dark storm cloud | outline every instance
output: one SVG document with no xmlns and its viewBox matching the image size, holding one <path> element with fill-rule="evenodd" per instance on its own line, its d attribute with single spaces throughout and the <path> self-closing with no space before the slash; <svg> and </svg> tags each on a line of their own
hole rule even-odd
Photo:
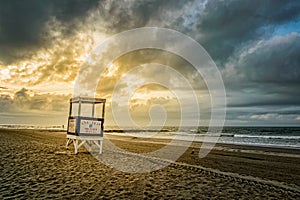
<svg viewBox="0 0 300 200">
<path fill-rule="evenodd" d="M 298 84 L 300 87 L 300 66 L 299 68 L 300 60 L 300 34 L 293 33 L 285 37 L 276 37 L 269 41 L 262 42 L 257 45 L 254 52 L 249 53 L 240 59 L 236 66 L 243 68 L 247 77 L 252 81 L 260 83 L 271 83 L 290 84 Z"/>
<path fill-rule="evenodd" d="M 203 37 L 198 39 L 216 61 L 223 63 L 230 57 L 235 50 L 250 41 L 265 37 L 270 35 L 274 26 L 291 20 L 295 20 L 300 14 L 300 1 L 293 1 L 267 0 L 263 1 L 255 0 L 247 0 L 241 1 L 231 0 L 225 1 L 209 0 L 203 11 L 199 15 L 198 20 L 195 24 L 197 29 L 202 33 Z"/>
<path fill-rule="evenodd" d="M 180 1 L 164 0 L 165 1 L 157 0 L 135 0 L 131 1 L 105 1 L 101 2 L 99 8 L 97 17 L 101 18 L 102 31 L 112 34 L 116 33 L 130 29 L 135 28 L 146 26 L 151 20 L 155 19 L 159 22 L 153 25 L 160 26 L 165 26 L 160 23 L 162 22 L 166 22 L 166 24 L 170 24 L 169 19 L 160 17 L 167 12 L 171 15 L 177 11 L 182 9 L 183 6 L 189 2 L 192 2 L 192 0 L 184 0 Z M 180 16 L 174 15 L 173 18 L 176 18 Z"/>
<path fill-rule="evenodd" d="M 242 99 L 241 101 L 237 102 L 229 102 L 228 105 L 230 107 L 258 107 L 262 106 L 263 107 L 282 106 L 300 106 L 300 98 L 298 97 L 291 98 L 291 97 L 273 97 L 267 98 L 262 95 L 258 94 L 256 94 L 256 98 L 249 99 L 249 98 Z"/>
<path fill-rule="evenodd" d="M 228 106 L 233 107 L 246 108 L 267 107 L 272 110 L 274 107 L 281 108 L 292 106 L 296 107 L 300 105 L 300 66 L 299 68 L 300 61 L 299 57 L 300 47 L 300 35 L 297 33 L 294 33 L 284 36 L 277 36 L 269 40 L 263 41 L 253 44 L 245 50 L 238 53 L 237 60 L 231 62 L 229 65 L 232 66 L 235 72 L 230 75 L 231 79 L 227 78 L 228 98 Z"/>
<path fill-rule="evenodd" d="M 43 31 L 48 20 L 53 17 L 62 22 L 66 27 L 64 34 L 70 34 L 76 26 L 72 23 L 75 19 L 80 18 L 86 15 L 88 11 L 98 5 L 98 1 L 94 0 L 42 0 L 44 1 L 36 0 L 28 0 L 24 1 L 16 0 L 2 0 L 0 3 L 0 58 L 3 63 L 10 63 L 17 59 L 24 57 L 25 55 L 30 56 L 29 49 L 33 50 L 47 43 L 47 38 L 43 37 Z"/>
<path fill-rule="evenodd" d="M 146 0 L 144 1 L 105 1 L 100 3 L 97 12 L 94 13 L 95 18 L 95 27 L 108 34 L 113 34 L 130 29 L 146 26 L 154 26 L 170 28 L 180 31 L 190 36 L 200 42 L 220 67 L 227 62 L 227 59 L 231 57 L 236 50 L 256 40 L 270 37 L 275 27 L 284 23 L 297 20 L 300 15 L 300 1 L 281 1 L 277 0 L 255 1 L 250 0 L 238 1 L 234 0 L 220 1 L 214 0 L 206 1 L 195 1 L 191 0 L 181 1 L 172 1 Z"/>
<path fill-rule="evenodd" d="M 294 20 L 300 13 L 300 1 L 252 1 L 248 0 L 242 1 L 219 1 L 211 0 L 206 3 L 204 7 L 196 7 L 203 2 L 190 0 L 182 1 L 163 1 L 159 0 L 129 1 L 71 0 L 46 0 L 42 1 L 34 0 L 21 1 L 11 0 L 5 0 L 0 2 L 0 30 L 1 58 L 8 62 L 18 58 L 24 56 L 20 48 L 37 47 L 46 43 L 45 39 L 42 35 L 46 22 L 52 17 L 64 23 L 65 29 L 63 34 L 70 34 L 73 30 L 77 28 L 74 20 L 82 18 L 92 11 L 94 12 L 95 20 L 92 25 L 97 29 L 104 33 L 111 34 L 134 28 L 146 26 L 156 26 L 172 28 L 180 31 L 191 36 L 203 44 L 208 51 L 216 61 L 223 63 L 240 45 L 252 40 L 266 35 L 273 25 L 280 24 L 290 20 Z"/>
</svg>

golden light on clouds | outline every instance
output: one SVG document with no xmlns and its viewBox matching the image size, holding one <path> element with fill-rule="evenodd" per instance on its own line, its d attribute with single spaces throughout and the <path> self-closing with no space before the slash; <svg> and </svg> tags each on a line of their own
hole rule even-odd
<svg viewBox="0 0 300 200">
<path fill-rule="evenodd" d="M 40 37 L 43 43 L 42 47 L 35 49 L 28 48 L 22 50 L 18 58 L 9 63 L 0 62 L 0 110 L 1 114 L 0 119 L 3 123 L 21 123 L 65 124 L 68 111 L 68 103 L 69 99 L 72 95 L 74 88 L 74 81 L 77 75 L 78 70 L 83 62 L 94 47 L 96 38 L 98 41 L 105 38 L 103 33 L 100 37 L 94 38 L 95 34 L 90 28 L 85 28 L 84 22 L 76 22 L 75 24 L 79 29 L 75 32 L 66 35 L 67 27 L 61 22 L 55 18 L 51 18 L 45 25 Z M 5 113 L 10 116 L 17 116 L 7 118 Z M 28 116 L 26 119 L 22 116 Z"/>
<path fill-rule="evenodd" d="M 68 102 L 74 90 L 74 81 L 83 62 L 88 61 L 88 57 L 94 48 L 102 41 L 106 38 L 106 34 L 96 32 L 90 27 L 86 26 L 82 23 L 78 22 L 80 29 L 66 37 L 63 33 L 65 26 L 53 18 L 47 24 L 45 28 L 43 37 L 52 39 L 44 47 L 25 56 L 8 65 L 4 63 L 0 63 L 0 72 L 1 86 L 6 89 L 0 90 L 1 98 L 6 100 L 1 109 L 12 112 L 19 112 L 42 113 L 60 112 L 62 117 L 67 114 Z M 146 81 L 151 77 L 155 77 L 159 80 L 167 79 L 173 82 L 175 86 L 180 86 L 179 82 L 163 71 L 159 71 L 149 68 L 137 75 L 134 74 L 128 75 L 129 71 L 146 63 L 160 63 L 164 65 L 173 67 L 186 77 L 198 91 L 200 86 L 195 84 L 202 80 L 191 70 L 191 65 L 181 58 L 170 53 L 159 50 L 144 49 L 128 53 L 113 61 L 102 73 L 98 84 L 96 96 L 107 99 L 107 123 L 113 121 L 111 114 L 111 99 L 114 92 L 119 93 L 124 95 L 133 94 L 130 99 L 130 111 L 133 117 L 138 122 L 144 125 L 150 121 L 148 112 L 155 105 L 160 105 L 164 107 L 169 120 L 169 124 L 180 119 L 180 106 L 174 94 L 166 88 L 159 85 L 149 84 L 137 89 L 135 86 Z M 100 63 L 89 63 L 103 69 Z M 91 95 L 91 91 L 83 89 L 82 92 Z M 114 89 L 117 84 L 122 86 L 116 90 Z M 87 74 L 93 74 L 93 72 L 87 72 Z M 114 48 L 118 48 L 117 44 Z"/>
<path fill-rule="evenodd" d="M 72 83 L 76 76 L 80 66 L 94 47 L 94 41 L 93 34 L 88 29 L 84 32 L 78 32 L 67 37 L 63 34 L 65 26 L 55 19 L 51 19 L 45 27 L 43 38 L 47 38 L 47 42 L 51 37 L 51 42 L 44 47 L 34 52 L 30 52 L 30 48 L 28 51 L 28 55 L 20 59 L 16 60 L 13 64 L 7 65 L 4 63 L 0 64 L 0 75 L 2 86 L 18 89 L 16 86 L 37 89 L 42 91 L 55 92 L 57 88 L 52 86 L 56 84 L 60 85 L 65 82 L 65 86 Z M 66 87 L 69 89 L 64 92 L 71 93 L 70 87 Z"/>
<path fill-rule="evenodd" d="M 57 32 L 50 31 L 56 42 L 49 44 L 47 48 L 42 48 L 33 55 L 25 59 L 19 60 L 11 65 L 7 65 L 1 64 L 0 75 L 2 86 L 9 89 L 4 89 L 0 90 L 1 96 L 5 98 L 9 97 L 5 105 L 5 110 L 10 110 L 35 113 L 52 112 L 61 112 L 62 116 L 67 113 L 68 101 L 71 96 L 74 89 L 74 82 L 81 65 L 95 46 L 94 34 L 79 32 L 67 38 L 63 37 Z M 186 69 L 190 68 L 189 64 L 174 55 L 166 52 L 148 49 L 129 53 L 120 57 L 109 65 L 101 75 L 97 90 L 97 96 L 107 99 L 107 124 L 113 124 L 113 118 L 111 114 L 111 99 L 113 92 L 118 92 L 125 95 L 129 94 L 133 94 L 130 99 L 130 111 L 133 118 L 142 125 L 146 125 L 151 120 L 148 113 L 154 105 L 160 105 L 164 107 L 168 116 L 167 124 L 177 123 L 180 118 L 180 106 L 177 99 L 172 92 L 162 86 L 153 84 L 149 84 L 137 89 L 134 86 L 154 76 L 159 79 L 169 79 L 177 84 L 175 80 L 158 71 L 154 71 L 150 68 L 138 75 L 133 74 L 129 75 L 127 73 L 134 68 L 149 62 L 161 63 L 172 66 L 177 70 L 179 70 L 192 82 L 198 82 L 192 79 L 200 79 L 194 73 L 188 74 Z M 119 90 L 114 91 L 116 84 L 121 84 L 122 86 Z M 104 39 L 104 35 L 100 35 L 97 39 Z M 90 93 L 87 89 L 86 94 Z"/>
<path fill-rule="evenodd" d="M 159 106 L 159 109 L 163 109 L 166 116 L 166 125 L 171 125 L 175 123 L 180 123 L 180 116 L 181 112 L 180 105 L 176 96 L 171 91 L 166 88 L 159 86 L 160 90 L 156 87 L 152 87 L 157 89 L 152 90 L 150 85 L 147 85 L 142 87 L 135 91 L 135 93 L 131 96 L 129 104 L 129 110 L 133 120 L 140 126 L 146 126 L 150 124 L 152 119 L 149 114 L 154 107 Z"/>
<path fill-rule="evenodd" d="M 1 79 L 3 81 L 10 79 L 11 77 L 9 68 L 11 68 L 11 66 L 8 66 L 8 68 L 1 70 L 0 69 Z"/>
<path fill-rule="evenodd" d="M 117 75 L 117 70 L 118 72 L 119 66 L 117 64 L 113 63 L 111 63 L 105 70 L 102 75 L 102 76 L 107 77 L 112 77 Z"/>
<path fill-rule="evenodd" d="M 110 124 L 113 124 L 113 116 L 111 112 L 111 100 L 116 93 L 119 100 L 117 104 L 120 107 L 128 106 L 128 111 L 135 122 L 141 126 L 145 126 L 151 122 L 149 113 L 153 108 L 158 109 L 157 105 L 163 107 L 167 116 L 166 124 L 171 125 L 180 121 L 181 115 L 181 109 L 185 109 L 192 113 L 195 109 L 188 107 L 181 108 L 178 98 L 171 89 L 169 89 L 162 85 L 153 83 L 153 79 L 159 82 L 164 82 L 173 86 L 176 91 L 180 93 L 183 104 L 188 105 L 191 91 L 176 77 L 164 70 L 164 68 L 151 67 L 151 63 L 160 63 L 168 65 L 182 75 L 192 86 L 200 104 L 203 120 L 207 120 L 211 114 L 206 108 L 210 107 L 210 97 L 201 77 L 192 66 L 181 58 L 168 52 L 164 52 L 159 50 L 144 49 L 125 54 L 117 59 L 106 68 L 101 75 L 97 88 L 96 95 L 107 99 L 107 110 L 106 114 Z M 126 101 L 129 94 L 129 102 Z M 144 66 L 144 64 L 149 64 L 149 66 Z M 137 84 L 142 86 L 137 88 Z M 147 82 L 151 84 L 142 84 Z"/>
</svg>

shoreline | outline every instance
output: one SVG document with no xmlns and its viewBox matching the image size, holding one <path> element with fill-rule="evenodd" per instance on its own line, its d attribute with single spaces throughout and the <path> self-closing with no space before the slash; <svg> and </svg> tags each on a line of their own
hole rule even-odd
<svg viewBox="0 0 300 200">
<path fill-rule="evenodd" d="M 143 138 L 143 133 L 138 133 L 138 131 L 128 132 L 114 132 L 114 130 L 104 130 L 104 134 L 107 135 L 125 137 L 136 137 L 146 139 L 156 139 L 169 140 L 173 140 L 171 139 L 175 137 L 169 137 L 172 136 L 178 136 L 175 134 L 171 134 L 174 132 L 166 132 L 166 135 L 163 135 L 154 137 L 150 137 L 146 135 L 145 134 Z M 223 145 L 229 145 L 251 147 L 261 147 L 265 148 L 284 149 L 288 149 L 295 150 L 300 152 L 300 147 L 283 145 L 266 144 L 258 143 L 244 143 L 224 142 L 220 142 L 218 141 L 214 144 Z M 58 129 L 52 128 L 54 129 L 33 128 L 10 128 L 12 127 L 6 128 L 0 127 L 0 130 L 18 130 L 23 131 L 30 130 L 43 131 L 60 132 L 64 134 L 68 131 L 65 129 Z M 177 140 L 188 141 L 203 143 L 204 142 L 198 138 L 204 136 L 195 134 L 194 135 L 186 133 L 186 134 L 182 135 L 182 139 Z M 192 137 L 195 136 L 194 140 L 189 140 L 188 137 Z M 151 130 L 149 133 L 156 132 Z M 132 135 L 129 134 L 136 134 L 136 136 Z M 298 128 L 300 127 L 295 127 Z M 206 142 L 209 143 L 211 142 Z"/>
<path fill-rule="evenodd" d="M 228 145 L 240 146 L 257 147 L 261 147 L 279 149 L 284 149 L 299 150 L 299 154 L 300 152 L 300 145 L 299 147 L 291 146 L 275 145 L 269 144 L 271 145 L 265 144 L 257 144 L 251 143 L 253 144 L 247 143 L 239 143 L 221 142 L 217 142 L 214 144 L 219 145 L 223 145 L 221 144 Z M 105 133 L 105 135 L 117 136 L 121 137 L 136 138 L 134 137 L 139 138 L 147 140 L 148 139 L 155 139 L 168 140 L 172 140 L 171 137 L 166 136 L 160 137 L 140 137 L 136 136 L 126 135 L 126 133 L 115 133 L 107 132 L 109 133 Z M 202 143 L 204 142 L 200 140 L 199 139 L 198 141 L 196 137 L 195 140 L 191 140 L 179 139 L 178 140 L 195 142 Z M 211 142 L 206 142 L 209 143 Z M 140 136 L 142 136 L 141 134 Z"/>
<path fill-rule="evenodd" d="M 246 145 L 240 144 L 220 143 L 216 143 L 212 149 L 224 151 L 237 151 L 247 153 L 261 154 L 279 156 L 284 156 L 296 158 L 300 158 L 300 149 L 298 148 L 280 147 L 266 146 Z M 109 139 L 137 143 L 147 143 L 163 145 L 168 145 L 170 141 L 170 140 L 167 139 L 157 138 L 150 140 L 148 139 L 150 138 L 137 138 L 130 136 L 120 136 L 125 138 L 122 138 L 124 139 L 117 137 L 119 138 L 109 137 Z M 197 141 L 193 141 L 190 145 L 189 148 L 201 148 L 202 142 Z M 161 139 L 158 142 L 157 139 Z M 112 136 L 116 136 L 114 135 L 109 135 Z"/>
<path fill-rule="evenodd" d="M 277 152 L 283 150 L 294 150 L 298 152 L 294 152 L 288 151 L 292 154 L 299 154 L 300 156 L 300 147 L 282 146 L 264 145 L 250 144 L 228 143 L 222 142 L 218 142 L 214 145 L 219 146 L 230 146 L 242 148 L 244 147 L 247 148 L 262 148 L 267 150 L 267 149 L 271 150 L 271 149 Z M 164 141 L 160 143 L 162 144 L 166 144 L 168 140 L 169 141 L 172 139 L 160 137 L 153 138 L 130 136 L 122 134 L 117 133 L 117 134 L 109 132 L 104 134 L 106 135 L 112 136 L 116 136 L 129 139 L 138 139 L 142 140 L 147 143 L 154 143 L 149 140 L 162 140 Z M 50 132 L 54 132 L 59 133 L 64 135 L 66 134 L 66 130 L 46 129 L 28 129 L 4 128 L 0 128 L 0 131 L 10 130 L 25 131 L 35 131 Z M 203 142 L 195 140 L 197 141 L 190 141 L 193 143 L 197 143 L 201 144 Z M 121 140 L 120 138 L 117 140 Z M 159 145 L 159 142 L 155 142 L 158 143 Z M 181 140 L 184 141 L 186 140 Z"/>
</svg>

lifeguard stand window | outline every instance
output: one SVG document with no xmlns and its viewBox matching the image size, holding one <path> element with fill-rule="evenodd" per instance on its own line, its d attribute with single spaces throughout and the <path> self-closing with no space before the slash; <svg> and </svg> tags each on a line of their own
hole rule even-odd
<svg viewBox="0 0 300 200">
<path fill-rule="evenodd" d="M 78 113 L 79 105 L 80 104 L 76 103 L 74 104 L 73 104 L 71 116 L 75 116 L 90 117 L 95 117 L 92 114 L 93 105 L 91 104 L 81 104 L 81 109 L 80 113 Z"/>
<path fill-rule="evenodd" d="M 72 116 L 78 116 L 79 103 L 78 105 L 77 103 L 72 105 L 72 109 L 70 115 L 70 116 L 74 117 Z"/>
<path fill-rule="evenodd" d="M 91 117 L 98 118 L 102 118 L 103 108 L 103 104 L 81 104 L 81 109 L 79 114 L 79 105 L 78 103 L 74 103 L 72 106 L 72 110 L 71 111 L 70 116 L 74 117 L 74 116 Z M 94 107 L 94 115 L 93 112 L 93 105 Z"/>
<path fill-rule="evenodd" d="M 95 104 L 94 115 L 95 118 L 102 118 L 102 116 L 103 118 L 102 113 L 104 113 L 104 112 L 103 108 L 104 110 L 103 104 Z"/>
</svg>

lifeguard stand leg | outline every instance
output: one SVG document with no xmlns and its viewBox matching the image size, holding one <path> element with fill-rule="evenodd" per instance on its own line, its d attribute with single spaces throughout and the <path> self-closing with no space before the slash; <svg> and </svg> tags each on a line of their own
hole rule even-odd
<svg viewBox="0 0 300 200">
<path fill-rule="evenodd" d="M 70 142 L 71 140 L 71 142 L 73 141 L 69 138 L 67 138 L 66 148 L 67 150 Z"/>
<path fill-rule="evenodd" d="M 78 152 L 78 150 L 85 142 L 86 144 L 87 140 L 81 140 L 80 144 L 78 139 L 75 139 L 74 148 L 75 146 L 75 154 L 79 153 Z"/>
<path fill-rule="evenodd" d="M 79 153 L 78 152 L 78 140 L 75 139 L 73 143 L 74 143 L 74 146 L 75 154 Z"/>
<path fill-rule="evenodd" d="M 103 141 L 101 140 L 98 142 L 100 143 L 100 147 L 99 154 L 102 154 L 102 147 Z"/>
<path fill-rule="evenodd" d="M 102 154 L 102 140 L 95 140 L 93 141 L 96 145 L 97 146 L 99 147 L 99 154 Z"/>
</svg>

